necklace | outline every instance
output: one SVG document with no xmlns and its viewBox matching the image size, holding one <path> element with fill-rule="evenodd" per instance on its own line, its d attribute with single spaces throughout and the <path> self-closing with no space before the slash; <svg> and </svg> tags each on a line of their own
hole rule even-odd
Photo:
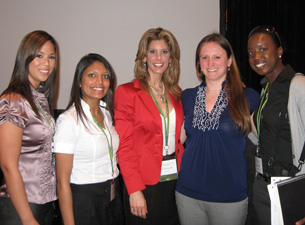
<svg viewBox="0 0 305 225">
<path fill-rule="evenodd" d="M 158 95 L 160 98 L 163 104 L 165 103 L 164 94 L 165 96 L 165 89 L 164 84 L 162 81 L 163 93 L 160 95 L 150 84 L 150 86 L 154 93 Z"/>
</svg>

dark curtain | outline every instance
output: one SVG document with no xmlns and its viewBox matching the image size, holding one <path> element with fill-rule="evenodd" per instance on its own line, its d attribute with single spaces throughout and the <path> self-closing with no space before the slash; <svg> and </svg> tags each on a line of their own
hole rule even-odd
<svg viewBox="0 0 305 225">
<path fill-rule="evenodd" d="M 283 56 L 284 63 L 288 63 L 293 67 L 295 71 L 305 73 L 305 45 L 303 39 L 305 32 L 305 0 L 220 0 L 220 31 L 230 42 L 234 52 L 237 63 L 241 73 L 242 79 L 247 86 L 255 89 L 260 92 L 261 88 L 260 81 L 262 77 L 253 72 L 248 63 L 247 46 L 248 35 L 253 28 L 260 25 L 267 25 L 272 26 L 278 31 L 284 42 L 284 50 L 286 46 L 286 51 Z M 246 225 L 254 225 L 258 224 L 255 210 L 252 202 L 254 197 L 252 195 L 253 191 L 252 186 L 255 174 L 254 157 L 255 147 L 248 138 L 245 153 L 248 165 L 248 199 L 249 203 L 248 214 Z"/>
<path fill-rule="evenodd" d="M 241 73 L 242 79 L 246 85 L 260 91 L 260 77 L 253 72 L 248 63 L 247 46 L 247 38 L 250 31 L 255 27 L 261 25 L 269 25 L 275 27 L 275 28 L 281 36 L 286 47 L 286 62 L 290 64 L 297 72 L 305 73 L 305 46 L 303 41 L 305 32 L 305 0 L 220 0 L 220 32 L 228 39 L 231 44 Z"/>
</svg>

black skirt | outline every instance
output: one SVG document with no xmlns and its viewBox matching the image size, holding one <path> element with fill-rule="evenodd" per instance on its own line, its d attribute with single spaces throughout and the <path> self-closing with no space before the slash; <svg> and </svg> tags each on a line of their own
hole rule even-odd
<svg viewBox="0 0 305 225">
<path fill-rule="evenodd" d="M 126 225 L 140 225 L 144 224 L 155 225 L 160 225 L 164 224 L 169 225 L 180 225 L 176 203 L 175 196 L 175 192 L 177 180 L 170 180 L 172 181 L 159 182 L 155 185 L 146 185 L 146 189 L 142 191 L 146 201 L 148 214 L 146 220 L 131 214 L 130 208 L 129 197 L 125 186 L 124 190 L 124 195 L 123 199 L 126 218 Z"/>
</svg>

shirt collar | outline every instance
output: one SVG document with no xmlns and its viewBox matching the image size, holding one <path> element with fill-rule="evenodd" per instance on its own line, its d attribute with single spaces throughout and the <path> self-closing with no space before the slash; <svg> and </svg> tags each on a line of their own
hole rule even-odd
<svg viewBox="0 0 305 225">
<path fill-rule="evenodd" d="M 90 107 L 82 98 L 81 101 L 81 105 L 85 113 L 91 115 L 90 111 Z M 100 100 L 100 106 L 103 112 L 104 109 L 106 109 L 106 105 L 107 105 L 104 101 Z"/>
<path fill-rule="evenodd" d="M 206 81 L 204 81 L 199 85 L 202 86 L 205 88 L 207 86 Z M 227 82 L 226 80 L 222 82 L 222 89 L 224 87 Z"/>
<path fill-rule="evenodd" d="M 277 77 L 274 82 L 278 82 L 282 80 L 291 80 L 294 76 L 296 72 L 293 69 L 288 63 L 285 67 L 280 73 Z M 267 83 L 267 80 L 265 76 L 261 81 L 260 83 L 264 88 Z"/>
<path fill-rule="evenodd" d="M 279 75 L 280 76 L 286 79 L 291 80 L 294 76 L 296 72 L 294 71 L 292 67 L 288 64 L 287 66 L 286 64 L 286 66 Z"/>
<path fill-rule="evenodd" d="M 31 84 L 30 86 L 31 90 L 34 101 L 41 102 L 39 101 L 43 98 L 45 98 L 45 95 L 42 93 L 38 92 L 38 90 L 36 90 Z"/>
</svg>

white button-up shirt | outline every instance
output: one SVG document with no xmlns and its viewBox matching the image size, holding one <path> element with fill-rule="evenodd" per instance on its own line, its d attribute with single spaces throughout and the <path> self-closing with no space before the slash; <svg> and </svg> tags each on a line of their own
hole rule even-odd
<svg viewBox="0 0 305 225">
<path fill-rule="evenodd" d="M 54 152 L 57 153 L 74 154 L 70 183 L 77 184 L 89 184 L 103 182 L 115 178 L 119 175 L 119 171 L 117 167 L 117 154 L 116 154 L 119 144 L 119 136 L 112 124 L 112 120 L 109 112 L 105 109 L 106 103 L 102 101 L 99 103 L 104 116 L 104 123 L 105 129 L 104 129 L 109 141 L 111 133 L 113 146 L 113 161 L 112 159 L 114 173 L 112 177 L 112 169 L 107 139 L 104 134 L 94 121 L 90 112 L 90 108 L 88 104 L 81 100 L 82 107 L 87 118 L 85 121 L 86 127 L 78 117 L 74 106 L 69 109 L 60 115 L 56 122 L 56 129 L 54 139 Z"/>
</svg>

